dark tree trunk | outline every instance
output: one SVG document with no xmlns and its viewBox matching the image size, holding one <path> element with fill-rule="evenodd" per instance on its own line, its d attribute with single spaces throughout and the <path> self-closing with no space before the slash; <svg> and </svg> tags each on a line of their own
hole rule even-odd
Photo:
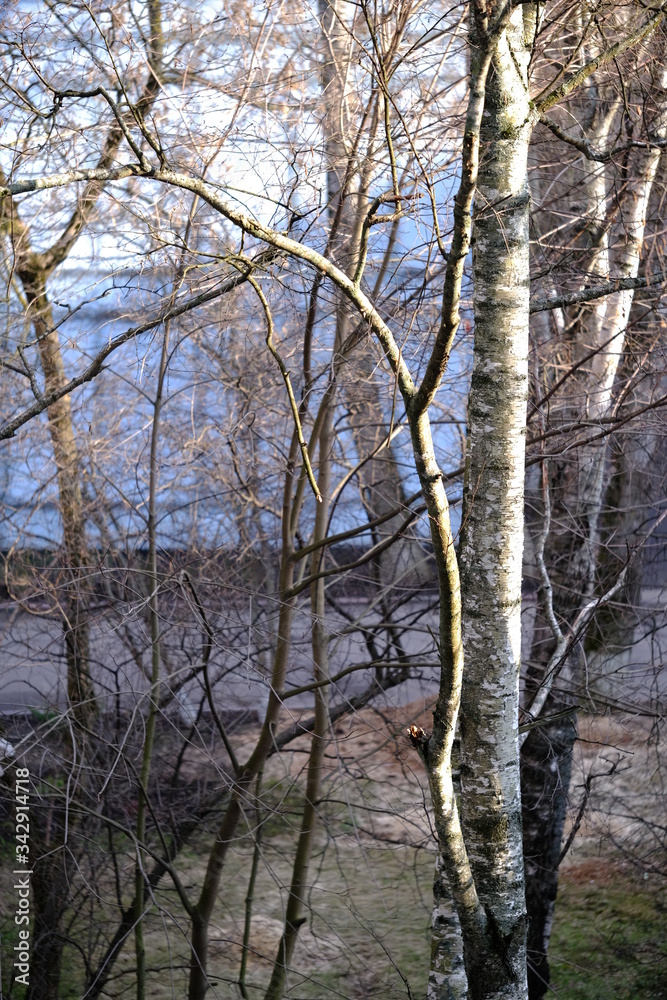
<svg viewBox="0 0 667 1000">
<path fill-rule="evenodd" d="M 65 865 L 65 852 L 59 849 L 52 853 L 46 853 L 35 864 L 31 879 L 34 919 L 30 968 L 30 981 L 25 1000 L 57 1000 L 60 995 L 60 981 L 65 940 L 61 932 L 62 919 L 69 902 L 68 880 Z"/>
<path fill-rule="evenodd" d="M 558 887 L 558 874 L 572 768 L 572 751 L 577 735 L 575 712 L 546 725 L 533 728 L 522 748 L 521 765 L 524 857 L 526 880 L 526 899 L 529 922 L 528 933 L 528 978 L 529 1000 L 540 1000 L 549 991 L 550 973 L 547 955 Z M 564 711 L 566 698 L 560 695 L 549 699 L 545 707 L 545 716 Z"/>
</svg>

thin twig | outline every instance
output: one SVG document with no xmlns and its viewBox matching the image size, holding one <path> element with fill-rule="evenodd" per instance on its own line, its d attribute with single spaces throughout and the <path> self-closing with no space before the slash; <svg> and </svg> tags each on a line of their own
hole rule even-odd
<svg viewBox="0 0 667 1000">
<path fill-rule="evenodd" d="M 273 342 L 274 326 L 270 306 L 259 284 L 252 276 L 248 275 L 247 279 L 257 294 L 265 314 L 267 326 L 266 344 L 279 366 L 286 388 L 291 408 L 296 432 L 308 481 L 318 502 L 323 502 L 313 471 L 308 451 L 308 447 L 304 437 L 299 412 L 299 408 L 291 384 L 290 374 Z"/>
</svg>

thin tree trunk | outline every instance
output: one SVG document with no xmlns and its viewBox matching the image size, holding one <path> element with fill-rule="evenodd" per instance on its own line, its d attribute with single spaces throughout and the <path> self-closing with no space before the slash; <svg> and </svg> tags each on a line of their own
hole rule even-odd
<svg viewBox="0 0 667 1000">
<path fill-rule="evenodd" d="M 298 480 L 295 474 L 295 467 L 300 448 L 296 431 L 292 437 L 284 478 L 281 527 L 281 556 L 278 592 L 279 607 L 278 626 L 268 702 L 259 737 L 252 753 L 236 774 L 229 802 L 210 853 L 199 898 L 192 911 L 191 955 L 188 994 L 189 1000 L 204 1000 L 209 986 L 208 972 L 208 951 L 209 927 L 229 849 L 233 844 L 246 799 L 252 796 L 252 785 L 274 747 L 275 729 L 282 702 L 292 646 L 291 637 L 294 606 L 293 584 L 295 575 L 294 546 L 294 535 L 306 479 L 305 474 Z M 267 310 L 266 317 L 270 329 L 271 319 Z M 266 301 L 262 300 L 266 311 Z"/>
<path fill-rule="evenodd" d="M 380 93 L 374 96 L 364 151 L 354 140 L 354 112 L 357 99 L 351 84 L 352 29 L 348 4 L 335 0 L 318 0 L 323 52 L 321 78 L 325 113 L 322 124 L 327 172 L 327 198 L 331 223 L 330 256 L 340 268 L 352 278 L 359 258 L 363 222 L 369 207 L 369 187 L 376 168 L 372 153 L 380 119 Z M 369 332 L 358 334 L 357 343 L 345 352 L 345 366 L 339 369 L 340 394 L 348 410 L 348 419 L 359 463 L 357 477 L 363 502 L 371 520 L 399 507 L 405 500 L 402 479 L 389 433 L 384 403 L 377 376 L 379 358 Z M 396 551 L 393 547 L 378 558 L 378 568 L 382 581 L 396 579 Z M 338 352 L 346 343 L 353 322 L 340 323 L 341 310 L 351 311 L 339 294 L 337 341 Z M 398 520 L 392 518 L 383 529 L 390 536 L 396 528 Z"/>
<path fill-rule="evenodd" d="M 467 977 L 463 957 L 463 942 L 460 923 L 441 856 L 437 857 L 433 888 L 433 907 L 431 915 L 431 949 L 427 995 L 427 1000 L 465 1000 L 468 993 Z"/>
<path fill-rule="evenodd" d="M 330 687 L 325 683 L 328 678 L 328 637 L 325 625 L 325 606 L 324 579 L 313 581 L 311 588 L 313 683 L 323 685 L 314 689 L 315 710 L 314 715 L 315 723 L 312 736 L 299 837 L 293 863 L 291 884 L 285 912 L 284 928 L 264 1000 L 281 1000 L 285 989 L 287 973 L 291 963 L 300 928 L 305 921 L 303 912 L 308 886 L 308 875 L 318 817 L 318 803 L 320 798 L 329 725 L 328 707 Z M 318 484 L 324 500 L 317 507 L 313 541 L 321 541 L 326 537 L 329 509 L 326 499 L 329 495 L 333 433 L 334 385 L 327 390 L 327 408 L 319 441 L 320 459 L 318 470 Z M 311 561 L 311 573 L 318 573 L 324 549 L 315 549 Z"/>
<path fill-rule="evenodd" d="M 67 697 L 73 724 L 69 731 L 74 742 L 69 751 L 75 761 L 85 752 L 87 740 L 97 713 L 97 703 L 90 673 L 89 644 L 89 627 L 85 597 L 82 591 L 87 561 L 85 522 L 80 484 L 79 462 L 69 397 L 65 395 L 48 409 L 47 416 L 56 467 L 63 535 L 63 582 L 60 600 L 66 657 L 67 679 Z M 63 951 L 66 943 L 60 929 L 69 900 L 68 851 L 53 841 L 43 847 L 43 855 L 35 860 L 33 879 L 34 925 L 30 971 L 30 984 L 26 1000 L 58 1000 Z M 66 382 L 58 334 L 53 329 L 53 320 L 42 274 L 33 275 L 29 281 L 24 273 L 22 277 L 43 370 L 45 394 Z M 71 832 L 78 821 L 73 811 L 68 815 L 69 803 L 55 801 L 50 829 L 63 835 L 67 824 Z M 85 795 L 86 770 L 78 769 L 77 796 Z"/>
<path fill-rule="evenodd" d="M 159 582 L 157 570 L 157 499 L 159 468 L 160 419 L 163 400 L 163 391 L 167 368 L 170 324 L 166 323 L 164 330 L 153 411 L 153 419 L 151 432 L 149 494 L 148 500 L 149 586 L 149 610 L 151 633 L 151 667 L 148 710 L 143 744 L 136 826 L 135 901 L 134 919 L 136 975 L 136 1000 L 144 1000 L 146 993 L 146 956 L 144 936 L 144 888 L 147 884 L 146 853 L 143 846 L 146 838 L 146 820 L 149 807 L 148 791 L 153 755 L 159 701 L 160 669 L 161 660 L 160 649 Z"/>
<path fill-rule="evenodd" d="M 284 546 L 280 582 L 281 603 L 276 650 L 274 659 L 269 700 L 262 729 L 254 750 L 235 781 L 231 796 L 208 859 L 201 891 L 192 913 L 191 955 L 188 994 L 189 1000 L 204 1000 L 209 987 L 208 960 L 209 927 L 229 849 L 234 842 L 237 828 L 243 814 L 243 805 L 247 797 L 252 795 L 252 784 L 262 768 L 271 749 L 275 725 L 279 714 L 291 647 L 291 624 L 293 612 L 293 601 L 283 596 L 290 590 L 293 579 L 293 565 L 290 559 L 290 547 Z M 285 495 L 289 497 L 288 486 Z"/>
<path fill-rule="evenodd" d="M 434 924 L 440 920 L 445 932 L 435 947 L 428 993 L 435 1000 L 466 996 L 473 1000 L 526 997 L 526 922 L 521 833 L 518 716 L 525 420 L 526 416 L 529 295 L 527 153 L 532 124 L 526 79 L 529 45 L 524 38 L 524 12 L 518 9 L 498 38 L 477 37 L 477 24 L 472 29 L 470 84 L 461 185 L 455 201 L 455 228 L 445 281 L 441 327 L 431 359 L 413 406 L 408 405 L 416 464 L 428 510 L 440 584 L 440 628 L 441 682 L 431 738 L 414 727 L 410 735 L 427 768 L 442 861 L 436 884 Z M 470 236 L 470 209 L 476 184 L 474 227 L 475 333 L 473 378 L 470 392 L 460 582 L 441 473 L 436 462 L 425 408 L 440 382 L 458 325 L 460 289 Z M 461 691 L 461 789 L 465 812 L 461 826 L 453 787 L 451 757 Z M 456 940 L 441 879 L 444 872 L 460 923 L 467 988 L 449 945 Z"/>
<path fill-rule="evenodd" d="M 29 986 L 26 992 L 26 1000 L 60 1000 L 60 979 L 65 941 L 61 934 L 62 920 L 70 901 L 68 873 L 66 867 L 66 852 L 59 848 L 52 848 L 35 865 L 31 881 L 34 915 Z M 63 820 L 65 811 L 55 808 L 51 822 L 56 826 L 56 812 Z"/>
<path fill-rule="evenodd" d="M 550 970 L 547 957 L 558 889 L 558 872 L 563 831 L 567 816 L 568 798 L 572 766 L 572 752 L 577 735 L 573 693 L 568 692 L 565 683 L 563 694 L 552 694 L 545 704 L 544 712 L 547 717 L 572 709 L 572 714 L 534 728 L 530 733 L 522 749 L 523 838 L 526 875 L 526 899 L 529 918 L 528 945 L 528 987 L 531 1000 L 542 997 L 549 990 Z"/>
<path fill-rule="evenodd" d="M 65 579 L 62 589 L 61 608 L 66 653 L 68 702 L 75 722 L 85 729 L 89 729 L 98 710 L 90 674 L 89 653 L 89 629 L 85 597 L 82 591 L 87 561 L 84 512 L 80 481 L 80 469 L 69 396 L 64 396 L 47 409 L 48 425 L 56 467 L 63 535 L 63 572 Z M 54 327 L 52 312 L 46 291 L 46 275 L 40 271 L 33 271 L 25 261 L 19 260 L 17 271 L 25 291 L 30 317 L 37 342 L 44 380 L 44 395 L 67 383 L 58 334 Z"/>
<path fill-rule="evenodd" d="M 69 396 L 63 396 L 48 408 L 47 416 L 56 467 L 63 532 L 64 570 L 66 578 L 61 605 L 66 650 L 68 702 L 73 718 L 81 733 L 89 732 L 94 723 L 98 708 L 90 672 L 88 614 L 83 589 L 88 559 L 85 535 L 85 516 L 81 487 L 81 471 Z M 36 252 L 32 249 L 29 230 L 22 222 L 14 205 L 5 202 L 0 209 L 0 227 L 9 234 L 14 254 L 16 273 L 24 289 L 44 377 L 43 395 L 62 388 L 67 382 L 59 335 L 55 327 L 46 284 L 56 269 L 65 261 L 82 231 L 91 218 L 104 187 L 103 182 L 95 180 L 87 183 L 75 208 L 57 239 L 44 251 Z M 135 106 L 136 111 L 145 116 L 149 112 L 159 91 L 163 41 L 161 0 L 147 0 L 149 31 L 146 38 L 148 70 L 144 86 Z M 101 169 L 109 168 L 114 162 L 124 134 L 118 123 L 114 122 L 109 129 L 98 164 Z M 30 377 L 34 392 L 37 385 L 33 372 Z"/>
</svg>

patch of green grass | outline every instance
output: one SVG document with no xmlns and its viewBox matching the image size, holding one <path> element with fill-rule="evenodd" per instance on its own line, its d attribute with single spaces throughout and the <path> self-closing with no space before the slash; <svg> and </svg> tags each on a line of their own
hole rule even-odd
<svg viewBox="0 0 667 1000">
<path fill-rule="evenodd" d="M 604 885 L 595 880 L 582 883 L 565 875 L 561 881 L 550 951 L 552 983 L 557 995 L 565 1000 L 667 1000 L 667 904 L 664 897 L 664 887 L 620 874 L 616 882 L 607 875 Z"/>
<path fill-rule="evenodd" d="M 331 839 L 321 831 L 311 870 L 308 918 L 302 929 L 308 947 L 297 952 L 286 995 L 291 1000 L 422 1000 L 426 993 L 433 858 L 430 852 L 399 845 L 384 845 L 343 835 Z M 667 1000 L 667 943 L 665 935 L 667 904 L 657 884 L 600 868 L 601 877 L 582 882 L 582 874 L 563 873 L 551 949 L 553 995 L 564 1000 Z M 167 878 L 155 893 L 157 905 L 147 917 L 145 930 L 149 972 L 148 996 L 157 1000 L 176 1000 L 186 994 L 188 955 L 188 921 Z M 250 851 L 246 842 L 231 852 L 213 921 L 224 942 L 212 949 L 210 971 L 224 1000 L 238 999 L 238 943 L 242 930 Z M 294 834 L 288 827 L 265 838 L 253 909 L 275 929 L 282 917 L 291 870 L 290 855 Z M 202 834 L 179 857 L 183 882 L 195 897 L 203 875 L 209 838 Z M 104 992 L 105 998 L 125 997 L 133 992 L 135 959 L 130 938 Z M 250 1000 L 261 1000 L 270 974 L 269 963 L 253 960 L 248 967 L 247 988 Z M 62 998 L 80 996 L 74 983 L 83 980 L 78 955 L 69 949 Z M 5 926 L 4 949 L 11 951 L 11 927 Z M 118 918 L 109 907 L 110 926 Z"/>
<path fill-rule="evenodd" d="M 343 835 L 331 840 L 321 833 L 311 868 L 308 908 L 285 995 L 293 1000 L 372 1000 L 407 1000 L 411 996 L 418 1000 L 425 996 L 430 946 L 429 925 L 433 858 L 430 853 L 405 846 L 386 846 L 367 841 L 359 843 Z M 146 918 L 145 931 L 148 971 L 148 996 L 161 1000 L 181 998 L 187 993 L 188 921 L 167 878 L 155 894 L 157 906 Z M 231 851 L 212 921 L 212 938 L 209 972 L 224 1000 L 240 999 L 238 984 L 239 962 L 250 855 L 247 841 Z M 281 833 L 266 830 L 252 911 L 269 932 L 250 939 L 260 956 L 273 957 L 278 940 L 271 936 L 281 925 L 290 877 L 294 831 L 285 823 Z M 183 884 L 195 899 L 203 876 L 209 838 L 201 834 L 179 858 Z M 122 997 L 132 993 L 135 963 L 132 940 L 127 941 L 104 997 Z M 254 955 L 249 963 L 245 987 L 251 1000 L 261 1000 L 269 980 L 270 964 Z"/>
</svg>

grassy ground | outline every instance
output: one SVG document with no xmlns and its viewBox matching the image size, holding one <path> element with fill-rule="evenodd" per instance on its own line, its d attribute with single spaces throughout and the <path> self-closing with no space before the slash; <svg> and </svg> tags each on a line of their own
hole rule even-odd
<svg viewBox="0 0 667 1000">
<path fill-rule="evenodd" d="M 324 855 L 320 854 L 318 876 L 311 897 L 311 917 L 303 928 L 288 995 L 294 1000 L 324 1000 L 328 998 L 424 998 L 428 960 L 428 916 L 431 857 L 409 848 L 330 844 Z M 667 901 L 659 885 L 618 869 L 587 864 L 564 871 L 551 947 L 553 994 L 566 1000 L 662 1000 L 667 997 Z M 185 996 L 187 954 L 183 932 L 186 924 L 170 892 L 158 894 L 160 909 L 150 916 L 147 943 L 149 958 L 149 996 L 161 1000 Z M 261 997 L 280 929 L 281 903 L 277 884 L 289 873 L 276 843 L 266 851 L 256 894 L 251 946 L 253 950 L 246 981 L 249 998 Z M 215 996 L 236 998 L 243 920 L 245 884 L 240 874 L 248 869 L 240 855 L 233 872 L 226 881 L 215 918 L 211 970 L 216 980 Z M 134 983 L 132 945 L 128 945 L 105 996 L 132 996 Z M 62 993 L 63 1000 L 80 996 L 75 969 L 69 968 Z M 202 859 L 193 851 L 188 861 L 188 884 L 195 885 L 202 872 Z M 10 928 L 3 920 L 3 945 L 6 952 Z"/>
<path fill-rule="evenodd" d="M 329 997 L 372 998 L 424 997 L 428 959 L 428 893 L 432 861 L 423 852 L 367 846 L 362 849 L 350 847 L 331 849 L 321 861 L 318 881 L 311 895 L 312 914 L 303 931 L 288 995 L 306 1000 Z M 667 998 L 666 902 L 658 885 L 613 869 L 597 879 L 587 867 L 564 872 L 551 950 L 553 995 L 569 1000 L 655 1000 Z M 281 905 L 274 887 L 283 866 L 279 857 L 268 850 L 264 874 L 259 881 L 251 945 L 254 953 L 248 967 L 247 986 L 249 997 L 260 997 L 268 977 L 270 955 L 274 952 L 280 930 Z M 212 951 L 212 971 L 218 980 L 218 996 L 236 997 L 242 923 L 243 886 L 233 880 L 227 882 L 216 921 Z M 149 945 L 155 970 L 149 995 L 160 998 L 183 996 L 185 976 L 175 966 L 184 961 L 177 925 L 152 918 Z M 131 982 L 132 955 L 126 955 L 127 987 Z M 125 976 L 121 977 L 113 990 L 116 996 Z"/>
<path fill-rule="evenodd" d="M 321 843 L 310 890 L 308 920 L 302 927 L 289 983 L 289 996 L 306 1000 L 323 1000 L 328 997 L 383 998 L 421 997 L 425 996 L 429 948 L 429 899 L 433 860 L 425 852 L 406 847 L 389 847 L 366 843 L 347 843 L 340 839 Z M 246 987 L 249 998 L 262 997 L 282 929 L 282 916 L 290 870 L 286 861 L 284 837 L 265 843 L 254 896 Z M 213 920 L 210 954 L 210 971 L 220 997 L 235 998 L 241 995 L 238 982 L 243 934 L 249 857 L 240 851 L 230 866 Z M 182 928 L 187 924 L 178 913 L 173 895 L 165 892 L 156 896 L 161 909 L 150 916 L 145 939 L 152 973 L 149 996 L 182 998 L 185 992 L 187 952 Z M 119 975 L 109 995 L 118 996 L 132 984 L 133 955 L 129 947 L 118 966 Z M 201 878 L 204 859 L 194 856 L 184 883 L 194 888 Z"/>
<path fill-rule="evenodd" d="M 599 864 L 580 866 L 564 872 L 561 881 L 550 953 L 553 983 L 557 995 L 565 1000 L 662 1000 L 667 997 L 667 903 L 664 882 L 656 883 L 655 878 L 644 879 L 642 874 L 625 873 L 621 868 Z"/>
<path fill-rule="evenodd" d="M 433 855 L 421 772 L 413 770 L 413 757 L 387 738 L 387 729 L 357 720 L 358 729 L 343 738 L 326 785 L 327 801 L 322 803 L 318 843 L 311 870 L 307 912 L 288 985 L 289 1000 L 423 1000 L 426 992 Z M 553 995 L 568 1000 L 667 1000 L 667 902 L 664 882 L 647 863 L 647 874 L 623 863 L 612 845 L 623 834 L 625 845 L 632 827 L 613 810 L 616 797 L 626 803 L 642 789 L 635 773 L 617 766 L 614 776 L 628 787 L 598 782 L 599 800 L 593 800 L 574 849 L 563 868 L 551 949 Z M 266 777 L 264 830 L 257 881 L 253 896 L 250 953 L 244 986 L 248 1000 L 261 1000 L 279 940 L 290 874 L 290 853 L 298 832 L 300 793 L 292 781 L 302 765 L 297 753 L 275 762 Z M 252 842 L 245 836 L 229 857 L 212 923 L 210 969 L 214 984 L 210 998 L 240 999 L 239 973 Z M 178 897 L 166 878 L 155 895 L 155 906 L 147 918 L 148 996 L 157 1000 L 182 1000 L 186 994 L 189 925 Z M 599 747 L 632 761 L 649 778 L 657 772 L 640 756 L 641 734 L 632 730 L 633 743 L 626 745 L 627 731 L 601 732 L 586 728 L 577 766 L 582 777 L 598 766 Z M 73 929 L 83 942 L 97 927 L 106 939 L 117 923 L 112 877 L 102 865 L 95 884 L 94 921 Z M 5 994 L 15 934 L 10 854 L 0 872 L 0 926 Z M 212 831 L 202 834 L 179 856 L 178 868 L 184 888 L 196 899 L 212 837 Z M 133 943 L 129 940 L 103 996 L 132 999 L 135 987 Z M 60 1000 L 79 1000 L 83 978 L 79 955 L 73 948 L 67 954 Z M 123 862 L 130 886 L 133 856 L 130 849 Z M 653 784 L 645 794 L 660 803 Z M 22 1000 L 23 990 L 15 989 L 11 1000 Z"/>
<path fill-rule="evenodd" d="M 398 1000 L 425 997 L 429 947 L 429 896 L 432 861 L 426 852 L 400 847 L 389 848 L 369 844 L 330 844 L 318 860 L 317 878 L 310 898 L 311 914 L 302 931 L 288 994 L 292 1000 L 322 1000 L 333 998 Z M 588 863 L 568 869 L 563 873 L 551 949 L 553 995 L 569 1000 L 667 1000 L 667 902 L 661 885 L 613 866 Z M 280 931 L 281 901 L 277 886 L 289 872 L 277 844 L 266 849 L 263 871 L 257 884 L 251 940 L 252 956 L 248 968 L 246 985 L 249 998 L 261 998 Z M 211 968 L 220 998 L 237 998 L 245 884 L 234 876 L 227 880 L 215 919 Z M 185 952 L 178 922 L 164 917 L 152 916 L 147 940 L 153 971 L 149 996 L 183 998 L 185 987 Z M 108 994 L 116 996 L 131 991 L 133 958 L 130 949 L 120 966 L 125 970 Z M 191 881 L 198 879 L 201 863 L 192 857 Z M 248 869 L 239 856 L 237 872 Z"/>
</svg>

